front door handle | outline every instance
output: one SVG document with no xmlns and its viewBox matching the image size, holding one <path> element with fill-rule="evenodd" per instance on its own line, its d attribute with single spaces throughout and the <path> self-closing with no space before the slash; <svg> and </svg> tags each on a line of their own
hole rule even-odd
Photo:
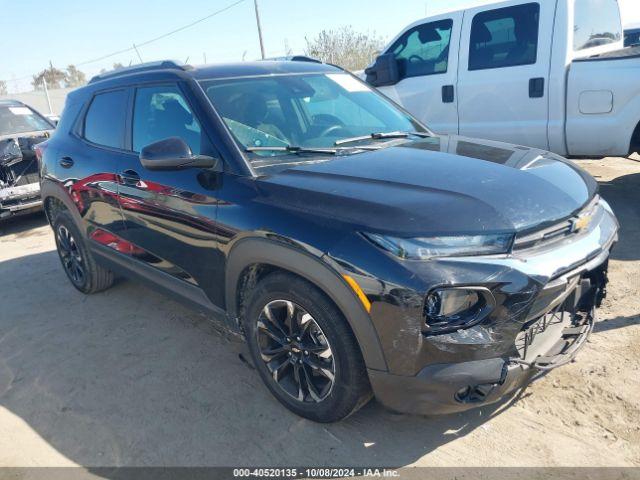
<svg viewBox="0 0 640 480">
<path fill-rule="evenodd" d="M 542 98 L 544 95 L 545 79 L 541 77 L 539 78 L 533 78 L 529 80 L 529 98 Z"/>
<path fill-rule="evenodd" d="M 135 186 L 139 184 L 141 179 L 139 174 L 133 170 L 129 169 L 123 171 L 120 175 L 120 177 L 122 184 L 127 185 Z"/>
<path fill-rule="evenodd" d="M 64 157 L 63 157 L 59 160 L 59 164 L 64 168 L 71 168 L 74 164 L 73 158 L 66 156 Z"/>
<path fill-rule="evenodd" d="M 443 86 L 442 87 L 442 102 L 445 103 L 453 103 L 455 98 L 454 90 L 454 86 L 452 85 L 445 85 Z"/>
</svg>

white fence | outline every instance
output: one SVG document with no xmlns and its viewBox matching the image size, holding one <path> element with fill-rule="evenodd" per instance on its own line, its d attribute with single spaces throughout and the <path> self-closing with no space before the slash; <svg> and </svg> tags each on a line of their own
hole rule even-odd
<svg viewBox="0 0 640 480">
<path fill-rule="evenodd" d="M 49 90 L 49 96 L 51 103 L 51 108 L 52 112 L 49 111 L 49 106 L 44 91 L 37 91 L 18 93 L 0 96 L 0 100 L 7 99 L 11 99 L 20 101 L 30 106 L 43 114 L 47 114 L 52 113 L 58 115 L 62 112 L 67 94 L 74 89 L 72 88 L 67 88 L 63 89 L 59 89 Z"/>
</svg>

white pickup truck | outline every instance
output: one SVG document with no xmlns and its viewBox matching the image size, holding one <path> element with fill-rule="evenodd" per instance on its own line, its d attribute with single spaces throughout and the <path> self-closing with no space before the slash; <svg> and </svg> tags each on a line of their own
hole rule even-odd
<svg viewBox="0 0 640 480">
<path fill-rule="evenodd" d="M 407 109 L 436 132 L 491 139 L 541 148 L 566 156 L 624 156 L 640 150 L 640 48 L 623 48 L 623 32 L 617 0 L 510 0 L 423 19 L 404 29 L 365 72 L 367 81 Z"/>
</svg>

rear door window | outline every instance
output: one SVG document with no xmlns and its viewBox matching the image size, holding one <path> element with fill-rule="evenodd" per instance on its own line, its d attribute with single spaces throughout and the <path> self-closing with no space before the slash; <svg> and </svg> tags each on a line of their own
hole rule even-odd
<svg viewBox="0 0 640 480">
<path fill-rule="evenodd" d="M 117 90 L 98 94 L 93 98 L 86 115 L 84 125 L 84 138 L 92 143 L 103 146 L 120 149 L 124 148 L 125 125 L 127 112 L 128 92 L 125 90 Z"/>
<path fill-rule="evenodd" d="M 468 70 L 477 70 L 508 67 L 522 65 L 535 64 L 537 59 L 540 7 L 537 2 L 486 11 L 477 14 L 472 20 Z"/>
<path fill-rule="evenodd" d="M 448 19 L 415 26 L 406 32 L 389 48 L 388 53 L 392 53 L 398 62 L 400 77 L 405 78 L 443 73 L 447 73 L 450 41 L 453 24 L 453 20 Z"/>
</svg>

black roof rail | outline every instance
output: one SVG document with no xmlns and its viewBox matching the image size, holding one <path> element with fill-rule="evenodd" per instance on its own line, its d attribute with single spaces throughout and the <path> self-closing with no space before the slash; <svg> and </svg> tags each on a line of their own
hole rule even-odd
<svg viewBox="0 0 640 480">
<path fill-rule="evenodd" d="M 304 55 L 291 55 L 289 56 L 285 56 L 266 58 L 263 60 L 268 61 L 292 61 L 305 62 L 316 63 L 320 64 L 324 62 L 315 58 Z"/>
<path fill-rule="evenodd" d="M 106 79 L 113 78 L 133 73 L 167 69 L 176 69 L 184 71 L 192 69 L 190 65 L 183 64 L 170 60 L 149 62 L 127 67 L 117 69 L 93 76 L 89 82 L 90 84 L 99 81 Z"/>
</svg>

